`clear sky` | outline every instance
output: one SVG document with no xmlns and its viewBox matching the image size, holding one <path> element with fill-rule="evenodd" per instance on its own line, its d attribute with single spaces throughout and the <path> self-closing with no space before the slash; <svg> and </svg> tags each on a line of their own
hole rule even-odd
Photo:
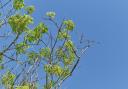
<svg viewBox="0 0 128 89">
<path fill-rule="evenodd" d="M 81 32 L 85 34 L 87 39 L 94 40 L 100 42 L 100 44 L 96 45 L 88 50 L 85 56 L 82 57 L 80 63 L 78 67 L 71 78 L 66 81 L 62 89 L 128 89 L 128 37 L 128 0 L 26 0 L 26 2 L 32 2 L 28 4 L 32 4 L 36 5 L 36 11 L 34 15 L 37 21 L 41 21 L 41 17 L 45 14 L 45 12 L 53 10 L 57 13 L 57 18 L 64 18 L 62 17 L 70 18 L 75 21 L 76 25 L 76 30 L 81 33 Z"/>
</svg>

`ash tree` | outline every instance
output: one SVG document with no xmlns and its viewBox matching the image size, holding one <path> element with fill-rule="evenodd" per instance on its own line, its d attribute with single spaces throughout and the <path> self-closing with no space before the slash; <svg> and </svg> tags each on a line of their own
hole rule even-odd
<svg viewBox="0 0 128 89">
<path fill-rule="evenodd" d="M 45 16 L 46 17 L 42 18 L 42 22 L 38 22 L 38 25 L 35 25 L 33 16 L 32 15 L 36 9 L 33 5 L 29 6 L 25 4 L 24 0 L 0 0 L 0 15 L 1 13 L 0 20 L 0 89 L 60 89 L 64 81 L 68 79 L 73 73 L 77 66 L 79 62 L 81 57 L 90 46 L 90 42 L 88 40 L 86 43 L 82 41 L 84 37 L 81 35 L 76 43 L 72 40 L 73 36 L 72 34 L 74 30 L 75 26 L 74 22 L 70 19 L 62 19 L 62 21 L 57 23 L 56 19 L 57 17 L 55 12 L 51 11 L 46 12 L 43 16 Z M 51 24 L 47 24 L 44 22 L 49 22 L 53 24 L 55 28 L 54 31 L 50 28 Z"/>
</svg>

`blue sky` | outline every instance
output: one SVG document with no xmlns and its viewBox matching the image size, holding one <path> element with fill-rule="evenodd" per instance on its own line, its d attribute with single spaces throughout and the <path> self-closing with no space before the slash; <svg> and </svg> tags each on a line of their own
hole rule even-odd
<svg viewBox="0 0 128 89">
<path fill-rule="evenodd" d="M 81 33 L 85 34 L 86 38 L 100 42 L 100 44 L 96 45 L 88 50 L 86 54 L 81 59 L 80 63 L 78 67 L 71 78 L 67 80 L 63 86 L 63 89 L 128 89 L 128 54 L 127 56 L 128 50 L 128 39 L 127 41 L 128 35 L 128 1 L 126 0 L 52 0 L 26 0 L 27 3 L 36 5 L 36 11 L 34 15 L 33 15 L 38 23 L 38 21 L 40 21 L 45 12 L 53 10 L 57 13 L 57 18 L 60 18 L 57 20 L 59 20 L 64 17 L 69 18 L 70 18 L 75 21 L 76 25 L 76 30 Z"/>
</svg>

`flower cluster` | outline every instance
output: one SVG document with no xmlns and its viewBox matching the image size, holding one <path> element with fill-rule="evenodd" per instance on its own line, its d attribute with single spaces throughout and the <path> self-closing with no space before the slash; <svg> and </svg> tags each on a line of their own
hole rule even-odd
<svg viewBox="0 0 128 89">
<path fill-rule="evenodd" d="M 2 84 L 6 86 L 7 89 L 13 89 L 13 83 L 16 76 L 9 71 L 5 72 L 7 73 L 2 77 Z"/>
<path fill-rule="evenodd" d="M 66 39 L 70 38 L 70 35 L 66 32 L 68 31 L 61 31 L 60 33 L 59 31 L 58 38 L 60 40 Z"/>
<path fill-rule="evenodd" d="M 14 0 L 13 5 L 13 7 L 17 10 L 18 10 L 24 7 L 24 0 Z"/>
<path fill-rule="evenodd" d="M 56 64 L 57 65 L 52 65 L 48 64 L 44 66 L 45 72 L 46 72 L 50 74 L 55 74 L 53 75 L 64 77 L 70 74 L 70 73 L 69 69 L 64 68 L 64 69 L 60 66 Z"/>
<path fill-rule="evenodd" d="M 32 14 L 35 10 L 35 7 L 33 6 L 30 6 L 26 7 L 26 10 L 28 14 Z"/>
<path fill-rule="evenodd" d="M 68 40 L 70 41 L 65 42 L 63 49 L 62 48 L 58 48 L 56 52 L 56 55 L 59 60 L 62 61 L 65 66 L 72 65 L 75 60 L 76 57 L 74 51 L 73 52 L 74 46 L 72 42 L 73 41 Z"/>
<path fill-rule="evenodd" d="M 40 55 L 46 58 L 49 58 L 50 56 L 50 48 L 47 47 L 42 49 L 41 48 Z"/>
<path fill-rule="evenodd" d="M 19 14 L 17 14 L 15 15 L 10 17 L 8 21 L 8 22 L 10 25 L 14 33 L 21 33 L 25 30 L 28 29 L 28 25 L 34 22 L 33 21 L 33 20 L 31 16 L 27 15 L 23 15 L 23 16 Z"/>
<path fill-rule="evenodd" d="M 25 53 L 26 49 L 30 48 L 29 47 L 29 45 L 24 42 L 20 42 L 22 43 L 16 44 L 16 50 L 18 54 Z"/>
<path fill-rule="evenodd" d="M 54 12 L 47 12 L 46 15 L 47 16 L 51 18 L 52 19 L 54 19 L 56 15 L 56 13 Z"/>
<path fill-rule="evenodd" d="M 29 30 L 25 33 L 27 33 L 27 36 L 24 38 L 29 42 L 35 42 L 41 38 L 43 34 L 47 32 L 48 30 L 47 26 L 43 23 L 38 23 L 40 24 L 33 29 L 35 30 Z"/>
<path fill-rule="evenodd" d="M 67 30 L 73 30 L 75 26 L 74 22 L 71 20 L 66 20 L 64 21 L 64 25 L 65 25 Z"/>
</svg>

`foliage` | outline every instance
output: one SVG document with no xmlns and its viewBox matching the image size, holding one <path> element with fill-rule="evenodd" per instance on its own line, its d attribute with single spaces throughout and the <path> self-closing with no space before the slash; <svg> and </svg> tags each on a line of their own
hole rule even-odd
<svg viewBox="0 0 128 89">
<path fill-rule="evenodd" d="M 23 15 L 23 16 L 19 14 L 18 14 L 11 16 L 8 21 L 8 22 L 10 25 L 14 33 L 21 33 L 28 29 L 28 26 L 31 22 L 32 24 L 32 17 L 28 15 Z"/>
<path fill-rule="evenodd" d="M 14 9 L 18 10 L 24 7 L 24 0 L 14 0 L 13 3 L 13 5 Z"/>
<path fill-rule="evenodd" d="M 30 6 L 25 5 L 25 4 L 24 0 L 13 0 L 13 2 L 7 2 L 4 6 L 3 4 L 3 9 L 5 6 L 5 9 L 9 9 L 9 11 L 5 20 L 4 16 L 2 17 L 1 24 L 1 30 L 3 27 L 10 28 L 9 32 L 5 29 L 4 28 L 4 32 L 8 34 L 0 34 L 4 36 L 0 36 L 2 41 L 4 41 L 3 45 L 7 45 L 0 49 L 0 65 L 1 85 L 0 87 L 2 87 L 6 89 L 38 89 L 40 85 L 43 89 L 59 89 L 65 80 L 71 76 L 76 68 L 79 62 L 81 56 L 86 50 L 89 46 L 88 44 L 86 45 L 81 43 L 82 40 L 81 41 L 77 42 L 78 46 L 80 42 L 83 47 L 79 48 L 77 47 L 75 42 L 72 38 L 72 33 L 75 27 L 75 26 L 74 22 L 70 19 L 65 19 L 60 22 L 56 22 L 56 13 L 52 11 L 46 12 L 45 17 L 42 22 L 38 22 L 38 24 L 34 26 L 34 18 L 31 14 L 36 10 L 34 6 L 30 5 Z M 55 27 L 55 29 L 50 29 L 50 28 L 49 24 L 46 24 L 46 20 L 52 23 Z M 13 7 L 13 9 L 6 8 L 6 6 L 10 3 Z M 42 74 L 46 75 L 44 80 L 44 76 Z M 41 83 L 44 82 L 43 84 Z M 81 38 L 82 39 L 82 35 Z"/>
<path fill-rule="evenodd" d="M 16 89 L 29 89 L 29 86 L 17 86 Z"/>
<path fill-rule="evenodd" d="M 56 15 L 56 13 L 54 12 L 47 12 L 46 15 L 47 16 L 52 19 L 54 19 Z"/>
<path fill-rule="evenodd" d="M 13 88 L 14 78 L 15 80 L 15 75 L 13 74 L 9 71 L 5 72 L 7 73 L 2 77 L 2 81 L 1 79 L 3 86 L 4 84 L 6 88 L 9 89 Z"/>
<path fill-rule="evenodd" d="M 67 30 L 73 30 L 75 25 L 74 24 L 72 20 L 66 20 L 64 21 L 64 25 L 65 25 Z"/>
<path fill-rule="evenodd" d="M 30 6 L 26 7 L 26 10 L 28 14 L 32 14 L 35 10 L 35 7 L 33 6 Z"/>
</svg>

